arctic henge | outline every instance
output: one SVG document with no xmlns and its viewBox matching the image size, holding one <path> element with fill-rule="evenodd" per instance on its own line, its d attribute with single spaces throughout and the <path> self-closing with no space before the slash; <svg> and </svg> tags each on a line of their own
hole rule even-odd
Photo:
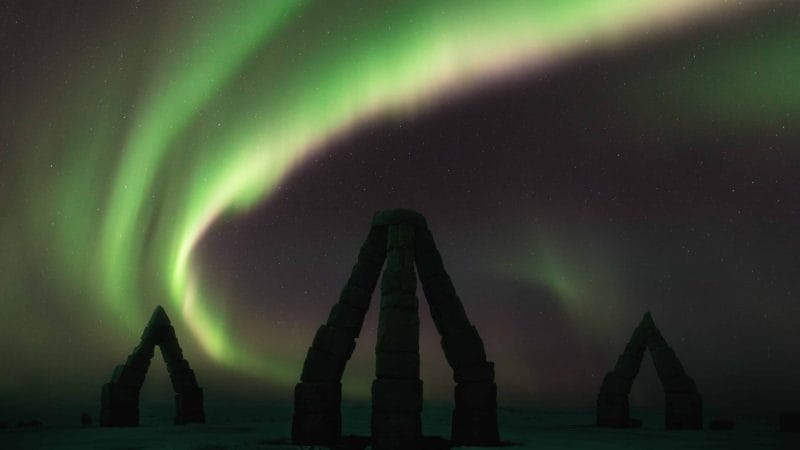
<svg viewBox="0 0 800 450">
<path fill-rule="evenodd" d="M 300 383 L 296 384 L 291 439 L 298 444 L 333 444 L 341 438 L 341 376 L 353 350 L 385 261 L 386 265 L 381 280 L 381 297 L 376 349 L 376 378 L 372 385 L 372 410 L 371 425 L 372 445 L 376 450 L 414 448 L 421 436 L 422 384 L 420 379 L 418 298 L 415 293 L 418 273 L 447 360 L 454 372 L 455 388 L 455 407 L 452 418 L 452 442 L 466 445 L 499 443 L 497 419 L 497 387 L 494 381 L 494 364 L 487 360 L 481 337 L 469 320 L 444 266 L 424 217 L 415 211 L 396 209 L 376 213 L 366 240 L 360 250 L 356 264 L 326 323 L 320 327 L 306 356 Z"/>
<path fill-rule="evenodd" d="M 497 416 L 497 388 L 493 362 L 488 361 L 482 339 L 465 312 L 423 216 L 413 210 L 395 209 L 376 213 L 348 280 L 331 310 L 327 322 L 319 327 L 307 352 L 299 382 L 295 387 L 291 437 L 293 443 L 303 445 L 336 445 L 342 441 L 342 374 L 353 352 L 379 278 L 381 295 L 376 344 L 376 377 L 372 384 L 371 448 L 382 450 L 418 448 L 422 440 L 423 383 L 420 377 L 420 338 L 419 302 L 416 292 L 419 277 L 447 361 L 453 371 L 455 390 L 451 427 L 451 442 L 456 445 L 501 445 Z M 642 424 L 630 416 L 628 396 L 647 349 L 650 353 L 665 393 L 665 424 L 667 429 L 702 429 L 702 400 L 696 386 L 656 326 L 650 313 L 646 313 L 619 357 L 613 370 L 606 374 L 597 401 L 596 424 L 601 427 L 631 428 Z M 102 390 L 101 426 L 137 426 L 139 422 L 139 394 L 157 345 L 166 364 L 175 393 L 175 424 L 204 423 L 203 391 L 198 385 L 194 372 L 184 358 L 173 327 L 163 308 L 159 306 L 154 311 L 137 346 L 122 365 L 118 365 Z"/>
</svg>

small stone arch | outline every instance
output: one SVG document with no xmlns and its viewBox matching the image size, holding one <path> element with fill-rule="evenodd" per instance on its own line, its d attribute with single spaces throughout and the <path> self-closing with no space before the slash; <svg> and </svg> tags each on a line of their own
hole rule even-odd
<svg viewBox="0 0 800 450">
<path fill-rule="evenodd" d="M 623 352 L 619 357 L 613 370 L 606 374 L 597 401 L 597 426 L 623 428 L 639 426 L 641 422 L 630 418 L 628 397 L 634 380 L 640 369 L 645 350 L 649 349 L 659 378 L 664 389 L 665 397 L 665 425 L 668 430 L 685 429 L 702 429 L 702 400 L 693 379 L 687 375 L 675 352 L 669 346 L 654 323 L 651 314 L 647 312 L 633 333 Z"/>
<path fill-rule="evenodd" d="M 176 413 L 174 419 L 174 424 L 205 423 L 203 404 L 203 391 L 198 385 L 194 372 L 184 358 L 173 327 L 163 308 L 159 305 L 154 311 L 142 335 L 140 342 L 128 357 L 125 364 L 116 366 L 109 383 L 105 383 L 102 388 L 100 422 L 101 426 L 139 426 L 139 394 L 151 361 L 154 355 L 155 345 L 159 346 L 163 359 L 166 364 L 175 395 Z"/>
<path fill-rule="evenodd" d="M 452 441 L 465 445 L 497 444 L 499 440 L 497 421 L 497 387 L 494 381 L 494 364 L 487 360 L 482 339 L 468 318 L 444 266 L 424 217 L 406 208 L 376 212 L 366 240 L 362 246 L 356 263 L 338 301 L 333 307 L 326 324 L 320 327 L 306 356 L 300 382 L 296 385 L 292 431 L 292 441 L 297 444 L 334 444 L 341 438 L 341 378 L 346 364 L 352 354 L 374 291 L 380 278 L 381 295 L 376 348 L 376 377 L 372 386 L 372 447 L 376 449 L 416 448 L 421 435 L 422 385 L 419 354 L 419 302 L 416 296 L 416 282 L 420 280 L 447 360 L 452 369 L 455 383 L 455 407 L 452 418 Z"/>
</svg>

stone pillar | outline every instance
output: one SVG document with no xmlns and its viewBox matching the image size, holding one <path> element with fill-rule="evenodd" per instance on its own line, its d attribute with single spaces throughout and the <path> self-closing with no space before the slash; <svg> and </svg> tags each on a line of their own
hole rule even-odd
<svg viewBox="0 0 800 450">
<path fill-rule="evenodd" d="M 324 445 L 337 443 L 341 438 L 341 379 L 346 363 L 352 355 L 360 331 L 383 265 L 386 253 L 386 227 L 373 227 L 360 250 L 358 259 L 345 286 L 330 313 L 327 323 L 319 328 L 307 353 L 301 377 L 301 382 L 296 385 L 294 395 L 294 410 L 292 426 L 292 441 L 296 444 L 311 444 Z"/>
<path fill-rule="evenodd" d="M 596 404 L 597 408 L 596 425 L 602 427 L 627 428 L 631 426 L 630 410 L 628 396 L 630 388 L 626 381 L 620 378 L 619 375 L 612 371 L 605 375 Z"/>
<path fill-rule="evenodd" d="M 670 430 L 691 429 L 701 429 L 703 425 L 702 420 L 702 399 L 692 378 L 688 376 L 673 350 L 667 344 L 660 332 L 656 329 L 650 337 L 648 345 L 658 375 L 664 388 L 665 396 L 665 427 Z"/>
<path fill-rule="evenodd" d="M 139 425 L 139 412 L 138 408 L 139 396 L 139 389 L 129 386 L 111 382 L 103 385 L 101 393 L 101 405 L 100 422 L 101 426 L 134 427 Z"/>
<path fill-rule="evenodd" d="M 414 269 L 414 226 L 412 220 L 419 215 L 410 211 L 408 219 L 399 211 L 389 211 L 398 217 L 389 217 L 393 223 L 388 224 L 388 234 L 386 266 L 381 282 L 381 302 L 376 349 L 376 378 L 372 386 L 372 448 L 377 450 L 417 448 L 421 437 L 422 383 L 419 377 L 419 329 L 418 300 L 416 296 L 416 275 Z M 378 213 L 373 224 L 381 224 L 388 218 Z"/>
<path fill-rule="evenodd" d="M 500 442 L 497 420 L 497 387 L 494 381 L 494 366 L 492 362 L 487 361 L 483 343 L 475 327 L 470 323 L 444 266 L 430 231 L 426 226 L 417 228 L 415 239 L 415 256 L 416 264 L 434 323 L 441 337 L 441 343 L 447 360 L 454 372 L 455 388 L 455 407 L 452 418 L 452 441 L 464 445 L 474 445 L 489 444 Z"/>
<path fill-rule="evenodd" d="M 205 423 L 203 390 L 199 386 L 194 372 L 184 358 L 172 325 L 165 325 L 161 331 L 162 341 L 159 345 L 163 359 L 166 364 L 175 395 L 176 414 L 174 418 L 174 424 Z"/>
<path fill-rule="evenodd" d="M 497 387 L 494 381 L 494 364 L 486 360 L 482 342 L 475 328 L 471 327 L 472 332 L 461 335 L 444 336 L 442 340 L 447 358 L 454 370 L 454 378 L 456 382 L 454 399 L 455 406 L 452 418 L 452 440 L 460 444 L 471 445 L 491 444 L 499 442 L 499 434 L 497 420 Z M 472 357 L 460 359 L 453 355 L 472 355 Z M 483 357 L 478 359 L 478 354 Z"/>
<path fill-rule="evenodd" d="M 174 330 L 163 308 L 159 306 L 155 310 L 143 332 L 140 343 L 128 358 L 125 365 L 116 366 L 110 383 L 106 383 L 102 388 L 100 422 L 101 426 L 136 426 L 140 423 L 138 407 L 139 393 L 152 359 L 156 344 L 160 347 L 161 353 L 168 370 L 175 393 L 176 411 L 174 424 L 204 423 L 203 392 L 199 387 L 194 373 L 184 358 Z"/>
<path fill-rule="evenodd" d="M 614 369 L 605 376 L 597 402 L 597 417 L 596 422 L 598 426 L 607 427 L 625 428 L 640 425 L 639 421 L 630 418 L 628 397 L 634 380 L 640 369 L 649 336 L 655 328 L 649 313 L 647 313 L 635 330 L 626 347 L 624 352 L 618 359 Z"/>
<path fill-rule="evenodd" d="M 152 316 L 150 321 L 142 334 L 140 343 L 128 357 L 125 364 L 116 366 L 113 372 L 110 382 L 103 385 L 101 393 L 101 403 L 100 426 L 139 426 L 139 393 L 154 354 L 155 346 L 158 342 L 157 336 L 153 335 L 152 331 L 157 324 Z"/>
<path fill-rule="evenodd" d="M 295 444 L 311 444 L 322 445 L 333 444 L 339 441 L 341 437 L 341 384 L 337 382 L 318 382 L 304 381 L 296 385 L 294 393 L 294 409 L 292 427 L 292 439 Z"/>
<path fill-rule="evenodd" d="M 139 422 L 139 394 L 147 369 L 126 365 L 117 365 L 114 371 L 110 382 L 103 385 L 101 395 L 100 426 L 138 426 Z"/>
</svg>

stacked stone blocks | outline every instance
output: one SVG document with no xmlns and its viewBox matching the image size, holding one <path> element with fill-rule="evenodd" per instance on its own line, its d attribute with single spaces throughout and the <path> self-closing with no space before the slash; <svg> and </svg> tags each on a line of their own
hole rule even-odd
<svg viewBox="0 0 800 450">
<path fill-rule="evenodd" d="M 665 396 L 665 425 L 668 430 L 685 429 L 702 429 L 702 400 L 694 382 L 686 373 L 675 353 L 667 344 L 648 311 L 635 330 L 623 353 L 618 359 L 614 369 L 605 376 L 597 402 L 597 426 L 623 428 L 633 426 L 638 422 L 630 418 L 628 397 L 634 380 L 639 371 L 645 350 L 649 349 L 659 378 L 664 388 Z"/>
<path fill-rule="evenodd" d="M 372 386 L 373 410 L 371 423 L 373 448 L 377 450 L 416 448 L 421 437 L 421 419 L 423 383 L 420 379 L 419 336 L 419 303 L 416 293 L 417 275 L 421 283 L 447 359 L 453 369 L 456 384 L 452 439 L 460 444 L 498 443 L 496 391 L 493 363 L 487 361 L 483 343 L 476 329 L 469 321 L 443 264 L 425 220 L 420 214 L 409 210 L 389 210 L 375 214 L 369 235 L 337 304 L 333 307 L 327 324 L 320 328 L 307 355 L 300 384 L 296 387 L 292 437 L 296 444 L 335 444 L 341 437 L 341 378 L 344 367 L 352 352 L 384 262 L 386 266 L 381 279 L 381 298 L 376 353 L 376 378 Z"/>
<path fill-rule="evenodd" d="M 467 445 L 491 444 L 499 442 L 499 434 L 497 422 L 497 387 L 494 381 L 494 364 L 487 359 L 483 343 L 476 329 L 469 321 L 449 276 L 446 271 L 430 230 L 426 228 L 420 229 L 415 241 L 415 259 L 418 272 L 435 326 L 441 337 L 441 344 L 448 362 L 454 372 L 454 380 L 456 384 L 454 399 L 455 406 L 452 418 L 451 439 L 457 443 Z"/>
<path fill-rule="evenodd" d="M 125 364 L 115 368 L 110 382 L 102 387 L 100 422 L 102 426 L 139 426 L 139 394 L 155 350 L 155 346 L 159 346 L 164 362 L 166 363 L 175 394 L 176 414 L 174 418 L 174 424 L 204 423 L 203 393 L 189 364 L 184 358 L 174 330 L 163 308 L 159 306 L 155 310 L 143 333 L 139 344 L 127 359 Z"/>
<path fill-rule="evenodd" d="M 387 232 L 386 228 L 373 227 L 361 249 L 356 263 L 338 301 L 332 308 L 326 324 L 320 327 L 307 354 L 301 376 L 301 382 L 295 387 L 292 441 L 298 444 L 326 444 L 338 442 L 341 437 L 341 378 L 345 366 L 352 354 L 374 291 L 380 276 L 386 253 Z"/>
<path fill-rule="evenodd" d="M 419 327 L 418 300 L 416 296 L 416 275 L 414 269 L 414 250 L 413 246 L 415 227 L 408 221 L 400 221 L 386 224 L 388 233 L 386 265 L 381 282 L 381 298 L 376 349 L 376 367 L 382 367 L 372 386 L 372 447 L 377 450 L 417 448 L 421 436 L 422 382 L 419 377 Z"/>
</svg>

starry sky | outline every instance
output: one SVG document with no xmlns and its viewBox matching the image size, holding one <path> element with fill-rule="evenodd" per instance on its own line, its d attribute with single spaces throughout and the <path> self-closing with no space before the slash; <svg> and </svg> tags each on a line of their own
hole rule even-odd
<svg viewBox="0 0 800 450">
<path fill-rule="evenodd" d="M 495 361 L 501 402 L 589 406 L 640 317 L 649 310 L 708 403 L 742 409 L 789 407 L 800 401 L 800 359 L 794 343 L 800 338 L 800 176 L 800 2 L 699 0 L 651 1 L 598 0 L 474 2 L 452 1 L 275 1 L 265 2 L 41 2 L 13 1 L 0 3 L 0 273 L 0 400 L 68 401 L 94 399 L 114 368 L 132 350 L 154 306 L 163 304 L 208 398 L 289 398 L 311 339 L 344 285 L 374 211 L 404 206 L 424 213 L 467 312 L 484 339 L 489 359 Z M 426 399 L 448 400 L 453 382 L 427 310 L 423 304 L 421 350 Z M 343 381 L 347 398 L 368 399 L 377 321 L 373 307 Z M 663 400 L 648 359 L 630 398 L 633 404 L 658 404 Z M 158 384 L 144 396 L 168 393 L 163 368 L 152 369 Z"/>
</svg>

